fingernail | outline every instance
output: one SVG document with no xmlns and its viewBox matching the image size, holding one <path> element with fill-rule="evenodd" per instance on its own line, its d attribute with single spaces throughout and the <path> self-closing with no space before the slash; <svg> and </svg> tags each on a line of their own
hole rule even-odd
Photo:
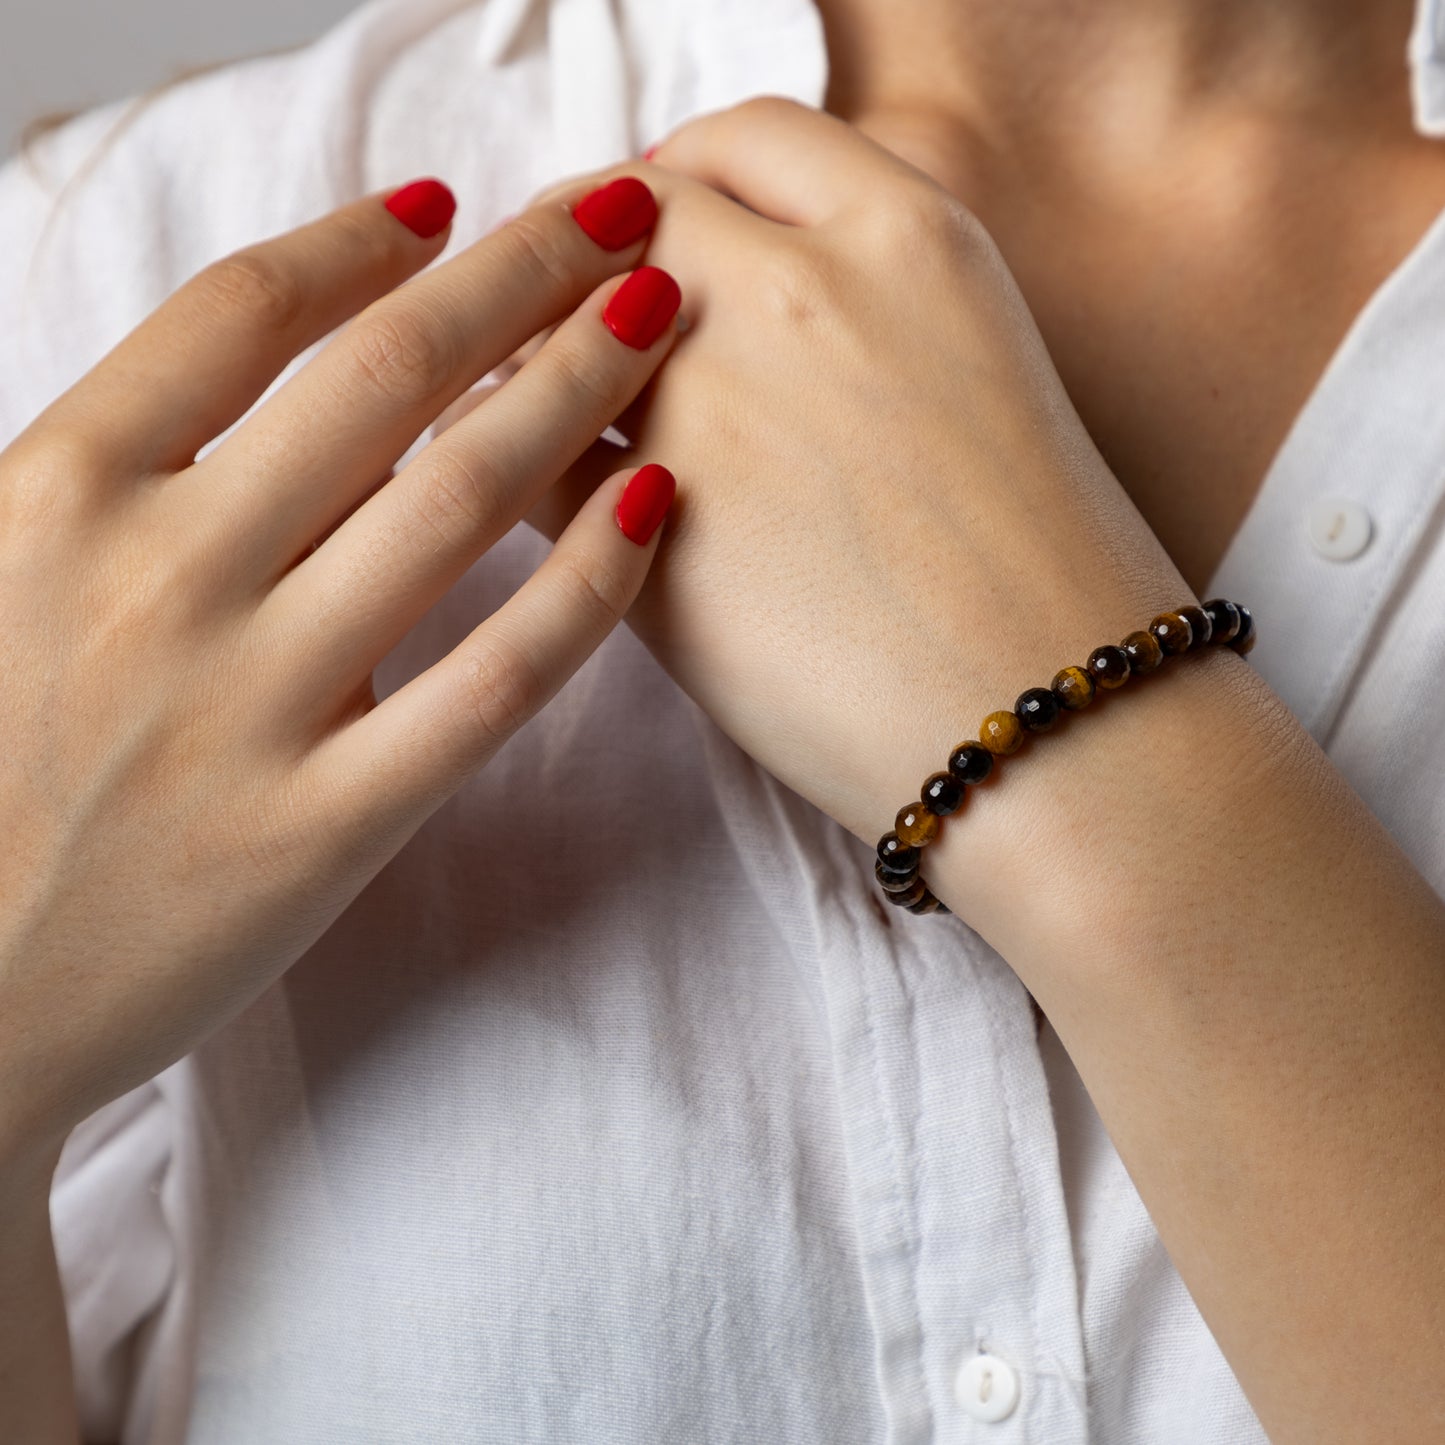
<svg viewBox="0 0 1445 1445">
<path fill-rule="evenodd" d="M 430 238 L 440 233 L 452 219 L 456 209 L 456 199 L 450 189 L 440 181 L 433 178 L 424 178 L 409 183 L 392 194 L 385 203 L 387 209 L 421 238 Z"/>
<path fill-rule="evenodd" d="M 610 297 L 602 312 L 602 319 L 611 331 L 624 343 L 636 349 L 645 350 L 661 336 L 678 310 L 681 298 L 680 288 L 670 274 L 658 267 L 644 266 L 633 272 Z"/>
<path fill-rule="evenodd" d="M 666 515 L 675 496 L 676 484 L 673 474 L 661 464 L 650 463 L 643 466 L 626 483 L 615 512 L 619 527 L 628 538 L 639 545 L 646 545 Z"/>
<path fill-rule="evenodd" d="M 632 177 L 621 177 L 589 193 L 573 206 L 572 215 L 589 237 L 606 250 L 618 250 L 631 244 L 648 233 L 656 222 L 657 206 L 651 190 L 641 181 Z"/>
</svg>

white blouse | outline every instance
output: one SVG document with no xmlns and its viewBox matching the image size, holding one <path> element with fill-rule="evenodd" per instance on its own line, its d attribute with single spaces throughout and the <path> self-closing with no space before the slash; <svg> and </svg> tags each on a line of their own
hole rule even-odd
<svg viewBox="0 0 1445 1445">
<path fill-rule="evenodd" d="M 1068 1058 L 1006 963 L 957 916 L 881 916 L 869 848 L 756 766 L 680 691 L 624 626 L 495 761 L 442 807 L 285 977 L 203 1047 L 80 1125 L 67 1144 L 51 1199 L 87 1438 L 135 1445 L 404 1442 L 1031 1442 L 1042 1445 L 1260 1445 L 1266 1438 L 1171 1262 Z M 186 278 L 219 255 L 417 174 L 444 176 L 461 197 L 451 255 L 556 177 L 634 155 L 688 116 L 766 91 L 822 102 L 827 54 L 810 0 L 373 0 L 303 51 L 236 63 L 163 94 L 91 162 L 125 105 L 91 110 L 0 171 L 0 443 L 6 442 Z M 1445 873 L 1445 217 L 1365 306 L 1283 445 L 1207 591 L 1247 600 L 1261 625 L 1253 661 L 1441 893 Z M 387 659 L 376 680 L 382 698 L 452 647 L 532 572 L 550 544 L 522 524 L 477 563 Z M 1421 0 L 1410 52 L 1417 128 L 1445 135 L 1445 0 Z M 555 813 L 547 842 L 521 850 L 509 823 L 544 801 Z"/>
</svg>

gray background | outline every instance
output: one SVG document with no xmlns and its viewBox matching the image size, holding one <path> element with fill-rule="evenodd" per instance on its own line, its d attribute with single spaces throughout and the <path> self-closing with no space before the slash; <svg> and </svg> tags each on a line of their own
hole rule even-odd
<svg viewBox="0 0 1445 1445">
<path fill-rule="evenodd" d="M 119 0 L 0 0 L 0 159 L 13 154 L 25 123 L 48 111 L 81 109 L 129 96 L 192 66 L 241 58 L 302 42 L 325 31 L 360 0 Z"/>
</svg>

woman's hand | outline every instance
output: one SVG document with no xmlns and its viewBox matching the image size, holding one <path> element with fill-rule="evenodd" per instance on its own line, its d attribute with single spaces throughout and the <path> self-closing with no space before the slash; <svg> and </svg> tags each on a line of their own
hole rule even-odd
<svg viewBox="0 0 1445 1445">
<path fill-rule="evenodd" d="M 471 564 L 510 528 L 635 395 L 671 347 L 677 287 L 663 272 L 635 266 L 657 208 L 638 181 L 579 202 L 595 181 L 531 208 L 457 257 L 394 291 L 443 249 L 451 198 L 435 183 L 358 201 L 311 225 L 218 261 L 185 285 L 0 454 L 0 732 L 0 1165 L 42 1155 L 89 1112 L 162 1070 L 258 995 L 319 936 L 438 806 L 555 694 L 626 612 L 655 554 L 672 477 L 654 467 L 622 496 L 633 470 L 609 478 L 584 503 L 539 571 L 448 656 L 377 705 L 372 670 Z M 546 343 L 497 395 L 391 475 L 395 462 L 453 399 L 536 332 L 560 321 Z M 365 306 L 345 330 L 247 417 L 286 363 Z M 245 421 L 199 462 L 195 454 L 244 415 Z"/>
<path fill-rule="evenodd" d="M 627 621 L 695 700 L 766 768 L 870 844 L 891 827 L 896 812 L 988 714 L 1167 610 L 1196 598 L 1094 447 L 1066 394 L 1014 279 L 976 219 L 936 183 L 841 121 L 785 100 L 762 99 L 684 124 L 639 168 L 663 199 L 663 215 L 647 253 L 682 282 L 689 325 L 666 369 L 618 423 L 642 456 L 666 455 L 687 471 L 691 487 L 673 522 L 668 553 L 648 579 Z M 528 518 L 551 536 L 615 452 L 601 445 Z M 1235 655 L 1189 658 L 1189 670 L 1252 672 Z"/>
</svg>

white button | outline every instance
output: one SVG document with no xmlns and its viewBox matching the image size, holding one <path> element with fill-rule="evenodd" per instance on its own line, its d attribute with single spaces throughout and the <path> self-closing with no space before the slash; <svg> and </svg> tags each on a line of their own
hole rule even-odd
<svg viewBox="0 0 1445 1445">
<path fill-rule="evenodd" d="M 1009 1363 L 992 1354 L 980 1353 L 969 1357 L 960 1368 L 955 1380 L 956 1400 L 973 1419 L 986 1422 L 994 1422 L 1006 1418 L 1014 1409 L 1019 1397 L 1019 1379 L 1016 1371 Z"/>
<path fill-rule="evenodd" d="M 1350 499 L 1335 497 L 1321 497 L 1312 502 L 1308 515 L 1308 532 L 1313 545 L 1322 556 L 1335 560 L 1349 560 L 1360 554 L 1368 545 L 1372 535 L 1371 517 L 1364 507 Z"/>
</svg>

